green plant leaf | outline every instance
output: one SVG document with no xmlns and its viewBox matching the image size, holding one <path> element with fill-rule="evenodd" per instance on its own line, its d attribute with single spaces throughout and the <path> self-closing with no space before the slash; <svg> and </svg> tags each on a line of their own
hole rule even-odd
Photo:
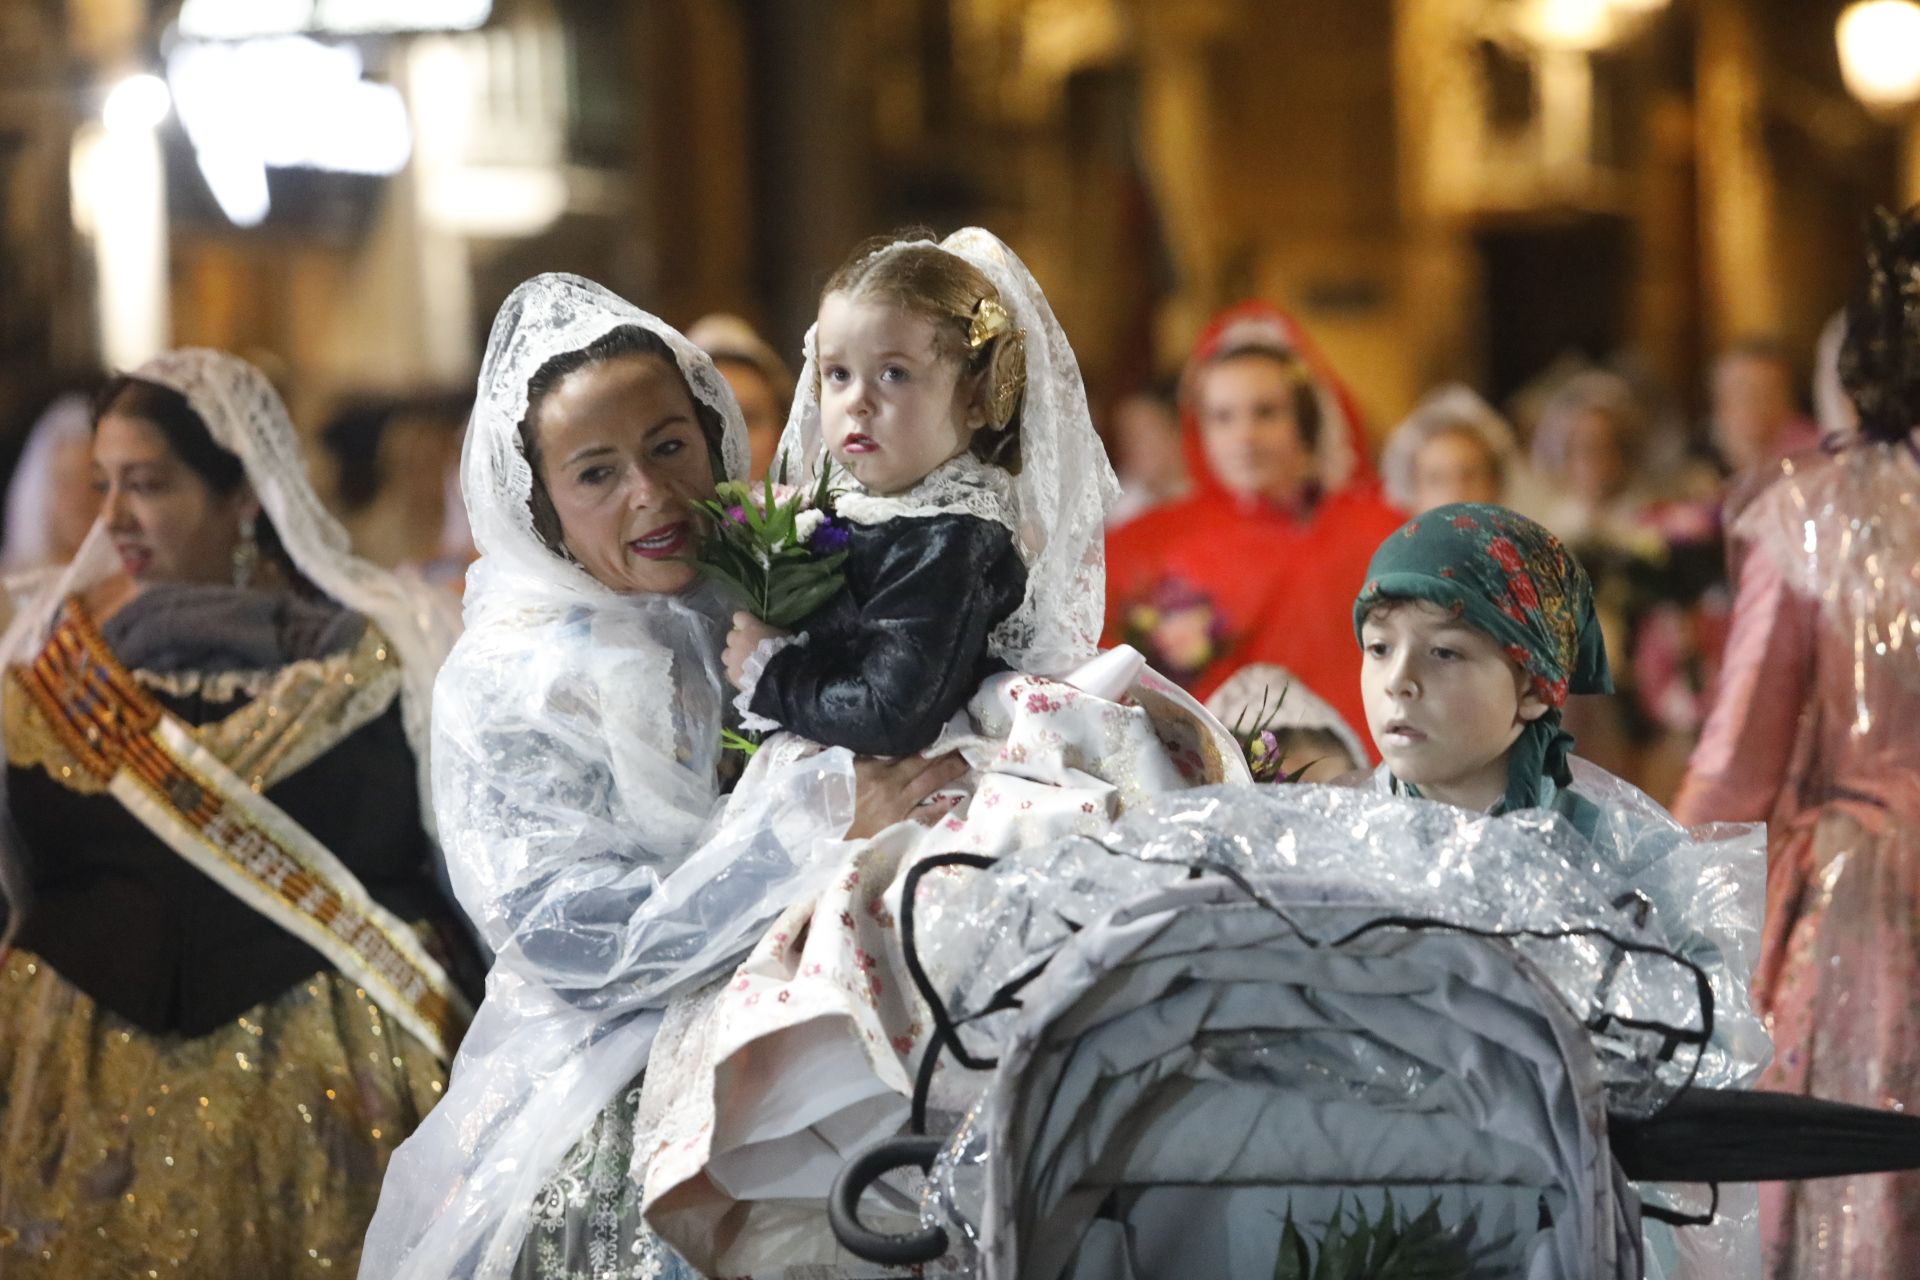
<svg viewBox="0 0 1920 1280">
<path fill-rule="evenodd" d="M 1311 1260 L 1305 1239 L 1294 1220 L 1289 1206 L 1281 1234 L 1280 1248 L 1273 1275 L 1273 1280 L 1311 1280 Z"/>
</svg>

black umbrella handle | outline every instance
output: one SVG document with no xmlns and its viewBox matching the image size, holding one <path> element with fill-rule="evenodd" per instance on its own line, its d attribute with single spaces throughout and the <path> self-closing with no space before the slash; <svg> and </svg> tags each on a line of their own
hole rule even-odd
<svg viewBox="0 0 1920 1280">
<path fill-rule="evenodd" d="M 950 1238 L 943 1229 L 933 1227 L 893 1236 L 868 1230 L 859 1220 L 859 1203 L 865 1191 L 886 1174 L 910 1166 L 929 1172 L 944 1143 L 941 1138 L 918 1135 L 904 1135 L 882 1140 L 853 1157 L 836 1176 L 828 1204 L 830 1226 L 841 1244 L 861 1259 L 890 1266 L 910 1266 L 934 1261 L 947 1252 Z"/>
</svg>

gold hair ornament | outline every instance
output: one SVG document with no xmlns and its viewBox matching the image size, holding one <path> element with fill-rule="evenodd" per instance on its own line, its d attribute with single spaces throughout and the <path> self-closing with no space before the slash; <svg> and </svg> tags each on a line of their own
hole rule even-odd
<svg viewBox="0 0 1920 1280">
<path fill-rule="evenodd" d="M 970 351 L 977 351 L 992 340 L 1013 330 L 1013 321 L 1001 302 L 989 297 L 983 297 L 975 305 L 969 328 L 968 345 Z"/>
</svg>

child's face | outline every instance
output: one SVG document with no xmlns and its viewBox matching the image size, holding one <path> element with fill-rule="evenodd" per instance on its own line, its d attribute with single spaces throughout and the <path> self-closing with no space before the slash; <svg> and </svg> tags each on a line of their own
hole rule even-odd
<svg viewBox="0 0 1920 1280">
<path fill-rule="evenodd" d="M 1241 355 L 1224 360 L 1204 370 L 1197 382 L 1195 404 L 1204 456 L 1218 482 L 1237 497 L 1295 502 L 1312 475 L 1313 454 L 1295 419 L 1293 388 L 1282 365 L 1262 355 Z"/>
<path fill-rule="evenodd" d="M 1544 714 L 1548 706 L 1532 692 L 1524 672 L 1502 653 L 1493 639 L 1443 608 L 1426 601 L 1407 601 L 1378 608 L 1362 625 L 1362 691 L 1370 735 L 1395 776 L 1436 800 L 1484 810 L 1506 792 L 1506 754 L 1526 724 Z"/>
<path fill-rule="evenodd" d="M 1413 459 L 1413 482 L 1414 514 L 1422 514 L 1439 506 L 1459 502 L 1498 503 L 1501 496 L 1497 463 L 1483 441 L 1466 430 L 1448 430 L 1435 435 L 1419 447 Z"/>
<path fill-rule="evenodd" d="M 889 302 L 861 299 L 834 292 L 823 300 L 816 329 L 823 436 L 833 458 L 870 492 L 890 495 L 906 490 L 967 448 L 973 434 L 975 378 L 963 378 L 959 361 L 941 355 L 935 346 L 936 326 L 929 318 Z"/>
</svg>

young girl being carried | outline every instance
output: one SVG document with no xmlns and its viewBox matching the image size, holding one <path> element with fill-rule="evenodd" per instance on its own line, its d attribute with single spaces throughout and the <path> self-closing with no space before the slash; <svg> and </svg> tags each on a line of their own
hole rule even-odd
<svg viewBox="0 0 1920 1280">
<path fill-rule="evenodd" d="M 1507 508 L 1453 503 L 1412 519 L 1378 547 L 1353 608 L 1353 624 L 1363 650 L 1361 688 L 1369 732 L 1384 760 L 1364 785 L 1499 816 L 1546 809 L 1566 820 L 1584 837 L 1595 861 L 1588 871 L 1622 888 L 1623 905 L 1645 914 L 1674 950 L 1707 970 L 1714 986 L 1713 1027 L 1696 1083 L 1723 1088 L 1749 1085 L 1771 1053 L 1765 1032 L 1751 1011 L 1746 987 L 1757 951 L 1764 880 L 1764 835 L 1757 827 L 1683 828 L 1644 792 L 1575 757 L 1560 715 L 1570 694 L 1610 694 L 1612 686 L 1590 581 L 1581 566 L 1550 531 Z M 1649 1221 L 1647 1276 L 1758 1274 L 1757 1201 L 1751 1187 L 1724 1187 L 1715 1225 L 1677 1232 Z"/>
<path fill-rule="evenodd" d="M 902 756 L 927 748 L 988 674 L 1011 668 L 1058 679 L 1094 655 L 1105 579 L 1098 531 L 1118 487 L 1090 418 L 1072 353 L 1031 276 L 999 240 L 974 228 L 937 245 L 929 239 L 889 238 L 863 246 L 828 280 L 813 333 L 802 392 L 781 455 L 810 474 L 828 466 L 853 482 L 836 500 L 835 513 L 851 525 L 843 589 L 790 636 L 745 613 L 737 614 L 725 657 L 747 728 L 784 728 L 810 740 L 875 755 Z M 1015 296 L 1005 300 L 988 267 L 991 263 Z"/>
<path fill-rule="evenodd" d="M 843 589 L 789 635 L 739 614 L 725 654 L 746 727 L 770 732 L 735 793 L 750 793 L 761 764 L 830 743 L 873 755 L 958 750 L 975 769 L 971 794 L 869 840 L 820 851 L 843 869 L 825 894 L 786 913 L 729 982 L 670 1013 L 661 1045 L 677 1044 L 650 1074 L 641 1117 L 654 1126 L 647 1216 L 696 1266 L 719 1275 L 841 1260 L 823 1212 L 826 1193 L 847 1152 L 899 1126 L 930 1025 L 906 970 L 896 930 L 901 874 L 917 860 L 942 852 L 1010 855 L 1076 832 L 1101 831 L 1132 803 L 1159 792 L 1248 776 L 1234 740 L 1179 688 L 1145 670 L 1131 650 L 1097 656 L 1104 597 L 1103 526 L 1118 487 L 1090 418 L 1075 358 L 1039 287 L 1016 256 L 993 235 L 971 228 L 945 240 L 897 239 L 862 248 L 827 284 L 782 451 L 802 484 L 829 465 L 853 481 L 834 509 L 851 527 Z M 922 894 L 938 902 L 938 875 Z"/>
</svg>

